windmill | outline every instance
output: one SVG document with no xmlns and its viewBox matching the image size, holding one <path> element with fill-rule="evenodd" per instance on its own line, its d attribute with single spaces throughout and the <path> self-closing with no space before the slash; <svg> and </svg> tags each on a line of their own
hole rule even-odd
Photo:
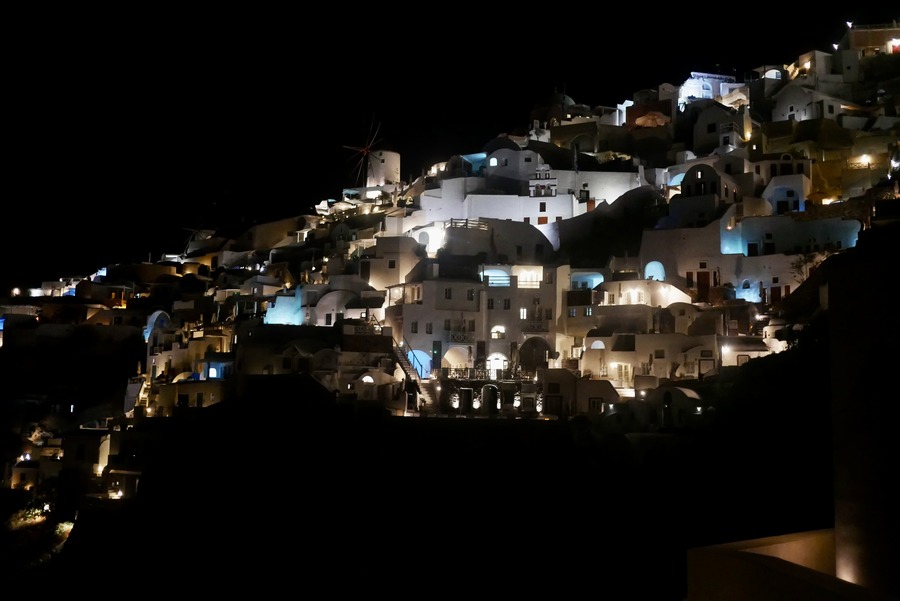
<svg viewBox="0 0 900 601">
<path fill-rule="evenodd" d="M 369 177 L 374 175 L 374 171 L 368 159 L 373 150 L 374 146 L 382 141 L 378 136 L 380 128 L 380 123 L 376 126 L 373 119 L 369 129 L 369 133 L 363 146 L 343 146 L 346 148 L 355 151 L 354 157 L 359 157 L 353 170 L 354 176 L 354 183 L 358 186 L 365 186 Z"/>
<path fill-rule="evenodd" d="M 187 239 L 184 243 L 184 249 L 181 256 L 186 256 L 194 250 L 202 245 L 203 242 L 212 238 L 215 232 L 209 229 L 205 229 L 201 227 L 193 228 L 183 227 L 182 229 L 190 233 Z"/>
</svg>

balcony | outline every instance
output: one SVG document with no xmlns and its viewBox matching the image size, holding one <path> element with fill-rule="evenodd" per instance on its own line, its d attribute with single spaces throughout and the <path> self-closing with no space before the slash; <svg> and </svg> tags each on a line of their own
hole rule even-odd
<svg viewBox="0 0 900 601">
<path fill-rule="evenodd" d="M 452 343 L 475 343 L 475 334 L 471 332 L 447 331 L 447 337 L 448 341 Z"/>
<path fill-rule="evenodd" d="M 488 231 L 488 225 L 485 223 L 477 219 L 451 219 L 445 222 L 445 227 L 452 228 L 476 229 L 484 231 Z"/>
<path fill-rule="evenodd" d="M 508 276 L 485 276 L 485 279 L 487 282 L 488 287 L 511 287 L 511 278 Z"/>
<path fill-rule="evenodd" d="M 521 323 L 521 332 L 541 332 L 545 333 L 549 331 L 549 329 L 547 321 L 525 321 Z"/>
</svg>

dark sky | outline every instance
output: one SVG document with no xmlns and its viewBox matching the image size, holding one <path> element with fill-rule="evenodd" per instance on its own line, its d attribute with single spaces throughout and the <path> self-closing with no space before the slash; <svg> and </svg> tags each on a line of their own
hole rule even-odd
<svg viewBox="0 0 900 601">
<path fill-rule="evenodd" d="M 731 73 L 740 79 L 755 66 L 792 62 L 806 50 L 830 50 L 846 29 L 847 18 L 862 23 L 889 23 L 887 15 L 827 15 L 814 22 L 745 16 L 697 17 L 654 15 L 648 10 L 625 18 L 568 15 L 557 24 L 535 16 L 479 24 L 472 13 L 406 24 L 394 13 L 320 16 L 219 14 L 183 15 L 101 14 L 16 23 L 18 45 L 10 55 L 4 83 L 6 164 L 3 294 L 13 285 L 36 286 L 43 280 L 88 275 L 106 263 L 157 260 L 163 252 L 180 253 L 192 228 L 251 223 L 306 213 L 324 198 L 340 198 L 342 187 L 354 185 L 358 153 L 345 147 L 366 145 L 377 131 L 375 148 L 399 151 L 404 180 L 453 154 L 475 152 L 496 135 L 527 126 L 530 110 L 558 89 L 584 105 L 614 105 L 630 98 L 634 90 L 684 82 L 692 71 Z"/>
</svg>

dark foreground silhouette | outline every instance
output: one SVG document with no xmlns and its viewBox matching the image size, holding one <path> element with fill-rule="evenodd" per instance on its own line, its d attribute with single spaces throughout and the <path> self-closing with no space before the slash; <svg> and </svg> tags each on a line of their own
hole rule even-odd
<svg viewBox="0 0 900 601">
<path fill-rule="evenodd" d="M 161 451 L 146 468 L 135 499 L 84 505 L 62 553 L 34 571 L 56 582 L 94 580 L 157 590 L 229 591 L 250 585 L 259 592 L 313 587 L 334 594 L 373 593 L 445 594 L 450 590 L 506 594 L 513 590 L 572 595 L 622 591 L 622 598 L 683 599 L 685 591 L 686 549 L 695 546 L 831 526 L 830 476 L 821 464 L 800 470 L 768 441 L 764 446 L 747 439 L 696 433 L 630 435 L 605 434 L 587 420 L 543 421 L 492 419 L 395 418 L 375 413 L 271 404 L 248 413 L 246 405 L 214 406 L 173 429 Z M 266 422 L 248 419 L 249 414 L 274 416 Z"/>
</svg>

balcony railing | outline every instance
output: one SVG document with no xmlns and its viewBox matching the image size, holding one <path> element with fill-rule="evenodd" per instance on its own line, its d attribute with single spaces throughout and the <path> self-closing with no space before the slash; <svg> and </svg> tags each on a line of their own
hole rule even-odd
<svg viewBox="0 0 900 601">
<path fill-rule="evenodd" d="M 449 331 L 447 333 L 448 341 L 454 343 L 475 343 L 475 334 L 471 332 L 465 332 Z"/>
<path fill-rule="evenodd" d="M 489 229 L 487 224 L 477 219 L 451 219 L 445 222 L 445 226 L 453 228 L 476 229 L 485 231 Z"/>
<path fill-rule="evenodd" d="M 496 276 L 492 275 L 490 276 L 486 276 L 488 283 L 488 287 L 510 287 L 511 283 L 511 278 L 508 276 Z"/>
<path fill-rule="evenodd" d="M 440 379 L 444 378 L 458 380 L 483 380 L 494 381 L 507 380 L 529 382 L 533 382 L 535 377 L 535 373 L 508 369 L 491 369 L 469 368 L 438 368 L 432 370 L 431 377 L 434 379 Z"/>
<path fill-rule="evenodd" d="M 521 330 L 524 332 L 549 332 L 548 323 L 545 321 L 527 321 L 521 323 Z"/>
</svg>

